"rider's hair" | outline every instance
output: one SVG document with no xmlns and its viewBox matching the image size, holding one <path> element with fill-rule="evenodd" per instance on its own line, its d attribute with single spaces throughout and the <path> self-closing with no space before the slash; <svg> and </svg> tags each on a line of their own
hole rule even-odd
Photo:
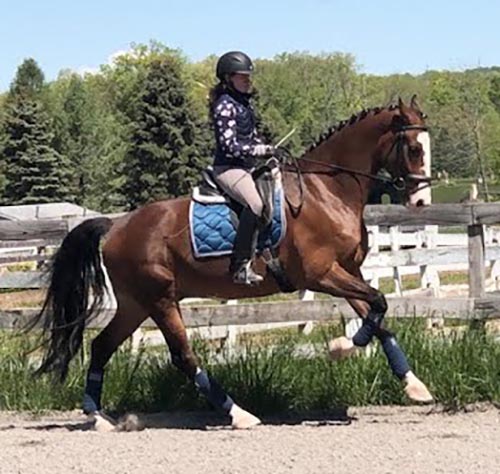
<svg viewBox="0 0 500 474">
<path fill-rule="evenodd" d="M 228 84 L 224 81 L 221 81 L 213 87 L 211 89 L 209 93 L 209 101 L 208 105 L 210 113 L 212 113 L 214 105 L 221 95 L 222 95 L 227 92 L 228 88 Z"/>
</svg>

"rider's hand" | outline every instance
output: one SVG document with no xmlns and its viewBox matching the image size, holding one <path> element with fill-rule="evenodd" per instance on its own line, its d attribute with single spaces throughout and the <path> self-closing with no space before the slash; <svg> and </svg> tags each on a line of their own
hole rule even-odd
<svg viewBox="0 0 500 474">
<path fill-rule="evenodd" d="M 275 151 L 275 147 L 271 145 L 259 144 L 254 146 L 254 156 L 263 157 L 269 157 L 274 155 Z"/>
</svg>

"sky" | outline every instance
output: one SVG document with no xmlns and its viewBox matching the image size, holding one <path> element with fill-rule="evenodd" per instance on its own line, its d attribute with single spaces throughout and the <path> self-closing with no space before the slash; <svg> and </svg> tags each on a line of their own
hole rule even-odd
<svg viewBox="0 0 500 474">
<path fill-rule="evenodd" d="M 174 2 L 166 0 L 72 0 L 26 0 L 22 1 L 0 0 L 0 92 L 7 90 L 19 65 L 25 58 L 34 57 L 44 72 L 47 80 L 54 80 L 60 70 L 69 68 L 78 71 L 92 70 L 108 62 L 115 53 L 127 50 L 132 43 L 147 43 L 154 38 L 170 47 L 181 49 L 190 60 L 197 61 L 211 54 L 221 54 L 228 50 L 242 50 L 256 58 L 270 58 L 282 52 L 307 51 L 312 53 L 341 52 L 354 54 L 360 71 L 373 74 L 420 73 L 430 69 L 461 69 L 480 66 L 500 66 L 500 2 L 496 0 L 424 0 L 414 1 L 372 0 L 368 1 L 352 0 L 252 0 L 179 0 Z"/>
</svg>

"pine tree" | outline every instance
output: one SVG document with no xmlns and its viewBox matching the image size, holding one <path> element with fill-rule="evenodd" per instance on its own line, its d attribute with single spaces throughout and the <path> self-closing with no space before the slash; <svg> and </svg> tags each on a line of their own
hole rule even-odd
<svg viewBox="0 0 500 474">
<path fill-rule="evenodd" d="M 28 58 L 19 66 L 14 80 L 10 88 L 10 95 L 17 96 L 32 97 L 41 93 L 44 85 L 44 74 L 34 59 Z"/>
<path fill-rule="evenodd" d="M 90 123 L 93 117 L 91 118 L 83 78 L 73 73 L 60 79 L 58 86 L 52 88 L 55 125 L 55 135 L 54 146 L 66 159 L 68 165 L 64 178 L 67 185 L 69 198 L 76 203 L 82 205 L 88 196 L 89 188 L 89 176 L 90 172 L 88 168 L 90 159 L 94 151 L 92 142 L 97 132 L 91 129 L 94 123 Z"/>
<path fill-rule="evenodd" d="M 36 64 L 32 59 L 27 59 L 19 68 L 15 79 L 11 86 L 6 108 L 6 112 L 3 123 L 5 138 L 3 146 L 3 153 L 5 161 L 5 175 L 7 183 L 4 194 L 4 201 L 8 204 L 26 204 L 52 202 L 64 199 L 66 192 L 62 182 L 63 159 L 52 147 L 53 135 L 51 131 L 49 118 L 42 108 L 39 96 L 43 86 L 43 74 Z"/>
<path fill-rule="evenodd" d="M 138 105 L 132 135 L 132 143 L 125 160 L 124 172 L 126 179 L 124 190 L 128 207 L 133 208 L 145 203 L 164 198 L 186 194 L 199 178 L 200 169 L 205 165 L 210 152 L 207 145 L 209 139 L 208 130 L 191 110 L 186 89 L 182 79 L 180 62 L 175 58 L 166 57 L 150 63 Z"/>
<path fill-rule="evenodd" d="M 4 124 L 7 138 L 4 148 L 4 154 L 6 162 L 6 168 L 5 172 L 7 183 L 4 194 L 6 203 L 11 204 L 28 204 L 60 201 L 65 198 L 65 189 L 61 181 L 61 157 L 51 146 L 53 135 L 48 129 L 48 119 L 38 102 L 25 98 L 19 98 L 14 102 L 9 104 L 7 110 L 7 116 Z"/>
</svg>

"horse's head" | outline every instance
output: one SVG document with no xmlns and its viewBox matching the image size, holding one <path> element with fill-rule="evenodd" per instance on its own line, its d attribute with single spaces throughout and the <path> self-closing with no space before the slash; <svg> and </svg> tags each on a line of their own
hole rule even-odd
<svg viewBox="0 0 500 474">
<path fill-rule="evenodd" d="M 381 142 L 381 154 L 384 158 L 383 166 L 389 171 L 394 179 L 394 184 L 402 193 L 405 203 L 415 206 L 430 204 L 430 142 L 428 130 L 425 124 L 425 115 L 420 111 L 414 95 L 408 107 L 400 98 L 398 107 L 394 108 L 390 131 L 383 136 Z"/>
</svg>

